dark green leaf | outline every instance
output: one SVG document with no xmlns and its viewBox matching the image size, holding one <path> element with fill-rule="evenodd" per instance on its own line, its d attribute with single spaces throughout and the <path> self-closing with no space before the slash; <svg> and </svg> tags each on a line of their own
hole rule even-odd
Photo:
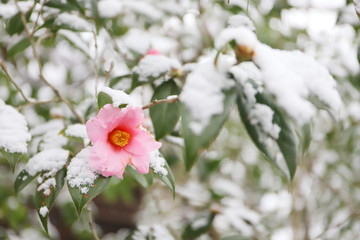
<svg viewBox="0 0 360 240">
<path fill-rule="evenodd" d="M 278 167 L 275 160 L 275 157 L 271 155 L 266 146 L 259 140 L 260 138 L 261 130 L 259 126 L 251 124 L 248 118 L 252 106 L 249 102 L 248 99 L 246 99 L 243 87 L 239 84 L 238 83 L 236 87 L 237 93 L 237 104 L 240 116 L 246 130 L 256 146 L 265 155 L 267 159 L 277 167 Z"/>
<path fill-rule="evenodd" d="M 301 134 L 302 140 L 302 152 L 304 155 L 309 148 L 311 143 L 312 137 L 312 133 L 311 124 L 307 124 L 302 127 L 302 136 Z"/>
<path fill-rule="evenodd" d="M 256 95 L 257 101 L 270 107 L 274 112 L 273 120 L 281 129 L 279 136 L 276 141 L 285 160 L 290 174 L 291 180 L 294 176 L 296 171 L 297 163 L 297 140 L 292 126 L 282 113 L 278 107 L 274 104 L 270 97 L 262 93 Z"/>
<path fill-rule="evenodd" d="M 2 154 L 8 161 L 12 171 L 14 173 L 16 166 L 17 162 L 22 158 L 23 154 L 17 153 L 11 153 L 4 151 L 6 150 L 0 149 L 0 151 Z"/>
<path fill-rule="evenodd" d="M 7 21 L 5 25 L 6 28 L 6 32 L 10 35 L 18 34 L 22 32 L 24 30 L 24 26 L 21 19 L 21 14 L 19 13 L 17 13 L 8 20 Z M 25 15 L 26 20 L 28 20 L 30 17 L 32 12 L 32 8 L 30 11 L 28 11 Z"/>
<path fill-rule="evenodd" d="M 150 108 L 150 116 L 152 120 L 155 132 L 156 139 L 158 140 L 162 138 L 171 132 L 174 128 L 180 117 L 180 108 L 179 103 L 173 103 L 169 104 L 163 103 L 165 104 L 159 104 L 154 106 Z M 174 80 L 170 80 L 165 82 L 155 89 L 154 93 L 152 97 L 152 101 L 155 100 L 164 99 L 171 95 L 179 95 L 180 91 Z"/>
<path fill-rule="evenodd" d="M 157 173 L 153 172 L 154 175 L 158 178 L 169 188 L 172 193 L 174 198 L 175 198 L 175 183 L 173 175 L 171 170 L 166 160 L 165 162 L 165 166 L 164 166 L 167 171 L 168 174 L 164 176 L 164 175 Z"/>
<path fill-rule="evenodd" d="M 72 188 L 68 183 L 68 189 L 76 208 L 79 217 L 81 213 L 84 206 L 90 201 L 102 192 L 103 192 L 105 188 L 111 179 L 111 177 L 106 178 L 100 175 L 99 175 L 92 186 L 89 186 L 89 190 L 87 194 L 83 194 L 79 188 L 76 187 Z"/>
<path fill-rule="evenodd" d="M 98 95 L 98 108 L 101 109 L 104 105 L 108 104 L 112 104 L 113 100 L 112 100 L 111 96 L 110 96 L 107 94 L 103 92 L 100 92 Z"/>
<path fill-rule="evenodd" d="M 55 178 L 56 182 L 56 186 L 52 188 L 50 193 L 49 195 L 45 195 L 42 191 L 36 191 L 35 194 L 35 204 L 38 211 L 38 214 L 44 228 L 47 233 L 48 231 L 47 222 L 49 214 L 50 211 L 57 197 L 61 191 L 62 187 L 63 187 L 66 175 L 66 168 L 62 169 L 56 173 Z M 40 212 L 41 207 L 47 207 L 48 211 L 48 213 L 43 216 Z"/>
<path fill-rule="evenodd" d="M 77 10 L 76 6 L 73 5 L 68 3 L 63 3 L 62 1 L 56 0 L 48 0 L 44 5 L 51 8 L 55 8 L 60 10 L 63 11 L 72 11 Z"/>
<path fill-rule="evenodd" d="M 197 217 L 193 220 L 188 223 L 184 230 L 182 235 L 182 239 L 186 240 L 190 240 L 198 238 L 198 237 L 207 232 L 208 232 L 212 225 L 215 215 L 214 213 L 209 212 L 201 215 Z"/>
<path fill-rule="evenodd" d="M 8 57 L 10 58 L 14 58 L 15 55 L 19 53 L 24 51 L 24 50 L 30 46 L 30 42 L 29 38 L 25 37 L 14 45 L 14 46 L 9 49 L 8 53 Z"/>
<path fill-rule="evenodd" d="M 202 133 L 198 135 L 192 132 L 189 126 L 190 122 L 192 121 L 192 117 L 189 112 L 187 108 L 183 105 L 181 109 L 182 113 L 182 136 L 184 137 L 185 147 L 185 166 L 187 170 L 190 170 L 193 165 L 200 154 L 202 150 L 209 146 L 209 145 L 216 137 L 219 133 L 229 114 L 235 101 L 236 96 L 235 91 L 232 89 L 226 92 L 225 91 L 224 109 L 223 113 L 213 116 L 208 126 L 206 126 Z"/>
<path fill-rule="evenodd" d="M 131 176 L 135 181 L 139 183 L 142 187 L 146 189 L 147 188 L 152 184 L 153 180 L 151 174 L 142 174 L 140 173 L 135 169 L 131 166 L 128 165 L 125 172 Z"/>
<path fill-rule="evenodd" d="M 15 182 L 14 183 L 14 187 L 15 193 L 18 193 L 24 188 L 39 175 L 37 174 L 33 176 L 31 176 L 25 169 L 21 171 L 16 178 Z"/>
</svg>

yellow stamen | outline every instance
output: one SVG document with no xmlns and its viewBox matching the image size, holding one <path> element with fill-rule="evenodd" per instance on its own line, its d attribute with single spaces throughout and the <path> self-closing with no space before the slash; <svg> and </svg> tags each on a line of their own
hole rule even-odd
<svg viewBox="0 0 360 240">
<path fill-rule="evenodd" d="M 130 134 L 126 132 L 121 130 L 116 129 L 112 131 L 108 136 L 109 141 L 113 144 L 117 146 L 123 147 L 127 145 L 129 141 L 130 137 Z"/>
</svg>

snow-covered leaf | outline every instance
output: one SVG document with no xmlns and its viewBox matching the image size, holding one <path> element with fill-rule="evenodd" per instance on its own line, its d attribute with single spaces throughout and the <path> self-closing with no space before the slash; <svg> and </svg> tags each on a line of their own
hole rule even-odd
<svg viewBox="0 0 360 240">
<path fill-rule="evenodd" d="M 169 188 L 173 195 L 174 198 L 175 196 L 175 183 L 173 175 L 171 170 L 167 162 L 162 155 L 158 150 L 155 151 L 150 153 L 150 168 L 151 168 L 154 175 L 158 178 Z"/>
<path fill-rule="evenodd" d="M 197 238 L 208 231 L 212 225 L 215 215 L 215 214 L 211 212 L 207 212 L 200 215 L 188 223 L 184 230 L 182 235 L 182 239 L 187 240 L 195 239 Z"/>
<path fill-rule="evenodd" d="M 48 226 L 47 222 L 49 214 L 50 211 L 52 207 L 64 184 L 66 173 L 66 168 L 62 168 L 61 170 L 57 172 L 55 176 L 51 176 L 46 180 L 38 185 L 37 190 L 35 193 L 35 204 L 38 211 L 38 214 L 44 228 L 47 233 L 48 231 Z M 48 186 L 44 186 L 46 189 L 43 191 L 42 185 L 45 185 L 44 184 Z M 50 193 L 45 191 L 50 190 Z M 39 188 L 41 189 L 39 192 Z M 50 181 L 47 180 L 52 180 Z"/>
<path fill-rule="evenodd" d="M 81 189 L 77 187 L 71 187 L 68 181 L 68 189 L 76 208 L 79 217 L 81 213 L 84 206 L 90 201 L 102 192 L 103 192 L 105 188 L 111 179 L 111 177 L 106 178 L 106 177 L 99 175 L 92 185 L 88 187 L 88 191 L 86 194 L 82 193 Z"/>
<path fill-rule="evenodd" d="M 223 110 L 222 112 L 211 117 L 210 121 L 203 130 L 202 130 L 200 134 L 196 134 L 190 129 L 189 125 L 192 121 L 192 114 L 188 110 L 186 106 L 182 106 L 182 136 L 184 137 L 185 147 L 185 156 L 184 160 L 186 169 L 189 171 L 202 151 L 203 150 L 208 147 L 210 143 L 214 140 L 220 131 L 227 118 L 234 103 L 236 98 L 236 94 L 234 89 L 230 89 L 223 93 L 225 97 L 223 104 Z M 207 101 L 205 98 L 203 101 Z"/>
<path fill-rule="evenodd" d="M 14 187 L 15 193 L 18 193 L 24 188 L 38 176 L 38 174 L 31 176 L 25 169 L 21 171 L 16 178 L 14 183 Z"/>
<path fill-rule="evenodd" d="M 156 105 L 150 108 L 150 116 L 152 120 L 155 132 L 156 139 L 158 140 L 162 138 L 173 130 L 180 116 L 180 108 L 179 103 L 174 103 L 170 104 L 162 104 Z M 170 80 L 163 83 L 155 89 L 155 91 L 152 97 L 152 100 L 160 99 L 164 99 L 170 96 L 175 95 L 179 95 L 180 91 L 174 80 Z"/>
<path fill-rule="evenodd" d="M 12 169 L 14 170 L 17 162 L 22 155 L 27 152 L 27 142 L 32 138 L 28 131 L 27 124 L 25 119 L 16 109 L 11 106 L 7 105 L 0 99 L 0 150 L 9 162 Z"/>
</svg>

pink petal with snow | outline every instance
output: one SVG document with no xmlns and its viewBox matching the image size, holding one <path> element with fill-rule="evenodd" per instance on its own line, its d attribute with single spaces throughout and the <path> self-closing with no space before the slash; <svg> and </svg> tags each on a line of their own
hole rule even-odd
<svg viewBox="0 0 360 240">
<path fill-rule="evenodd" d="M 124 148 L 124 150 L 135 155 L 144 155 L 154 150 L 156 150 L 160 148 L 161 147 L 161 143 L 156 141 L 155 140 L 151 134 L 140 129 L 135 129 L 131 132 L 132 136 L 132 137 L 129 142 Z"/>
</svg>

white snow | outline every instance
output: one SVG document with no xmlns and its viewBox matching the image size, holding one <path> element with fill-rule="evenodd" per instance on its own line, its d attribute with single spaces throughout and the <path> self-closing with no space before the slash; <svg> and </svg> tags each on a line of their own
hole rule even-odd
<svg viewBox="0 0 360 240">
<path fill-rule="evenodd" d="M 238 15 L 234 15 L 229 17 L 228 24 L 231 27 L 245 27 L 253 31 L 255 30 L 255 28 L 254 24 L 250 18 L 245 15 L 239 14 Z"/>
<path fill-rule="evenodd" d="M 162 156 L 158 150 L 156 150 L 151 152 L 150 153 L 150 167 L 153 169 L 154 173 L 159 174 L 163 176 L 166 176 L 168 173 L 167 169 L 165 168 L 166 164 L 166 161 Z"/>
<path fill-rule="evenodd" d="M 172 100 L 178 97 L 177 95 L 171 95 L 167 97 L 167 100 Z"/>
<path fill-rule="evenodd" d="M 0 17 L 4 18 L 6 19 L 11 17 L 17 13 L 17 10 L 15 5 L 6 4 L 0 3 Z"/>
<path fill-rule="evenodd" d="M 122 0 L 124 1 L 114 0 L 103 0 L 98 3 L 98 7 L 100 16 L 108 18 L 112 18 L 115 17 L 120 14 L 131 13 L 135 12 L 136 13 L 143 15 L 151 19 L 157 20 L 161 18 L 162 17 L 162 13 L 156 8 L 151 4 L 145 1 L 137 0 L 139 1 L 128 1 Z"/>
<path fill-rule="evenodd" d="M 204 227 L 208 224 L 208 219 L 206 218 L 201 218 L 196 220 L 191 224 L 191 228 L 194 230 L 197 230 Z"/>
<path fill-rule="evenodd" d="M 190 112 L 192 119 L 189 126 L 192 132 L 199 135 L 209 123 L 212 116 L 217 114 L 221 114 L 224 110 L 223 106 L 224 98 L 223 90 L 233 86 L 234 82 L 227 77 L 227 73 L 232 62 L 224 56 L 219 56 L 217 66 L 214 66 L 214 57 L 207 58 L 198 64 L 188 76 L 182 92 L 179 99 L 183 102 Z"/>
<path fill-rule="evenodd" d="M 0 148 L 3 148 L 6 152 L 13 153 L 27 153 L 27 142 L 32 138 L 28 131 L 27 123 L 23 115 L 19 113 L 16 109 L 11 106 L 7 105 L 0 99 Z"/>
<path fill-rule="evenodd" d="M 69 156 L 69 151 L 67 150 L 53 148 L 55 149 L 50 149 L 42 151 L 31 157 L 26 165 L 26 171 L 32 176 L 33 176 L 38 173 L 44 171 L 49 171 L 50 175 L 54 175 L 57 172 L 63 167 L 64 167 Z"/>
<path fill-rule="evenodd" d="M 90 151 L 91 147 L 89 147 L 82 149 L 71 161 L 67 170 L 67 177 L 66 177 L 70 186 L 74 188 L 75 187 L 79 188 L 83 194 L 87 193 L 89 189 L 88 187 L 92 185 L 96 179 L 97 178 L 97 174 L 91 170 L 91 169 L 88 163 L 88 158 Z"/>
<path fill-rule="evenodd" d="M 240 26 L 242 27 L 229 27 L 224 29 L 215 40 L 215 46 L 218 50 L 222 48 L 231 41 L 233 40 L 238 44 L 236 45 L 245 46 L 250 49 L 254 49 L 258 42 L 256 35 L 250 30 L 246 27 Z"/>
<path fill-rule="evenodd" d="M 112 99 L 113 105 L 114 107 L 118 107 L 123 104 L 134 105 L 132 106 L 137 106 L 136 102 L 127 94 L 123 91 L 119 90 L 115 90 L 108 87 L 104 87 L 99 91 L 102 92 L 103 92 L 110 96 Z"/>
<path fill-rule="evenodd" d="M 88 144 L 89 143 L 89 139 L 87 135 L 86 128 L 87 127 L 83 124 L 72 124 L 74 125 L 69 125 L 65 131 L 65 135 L 69 137 L 72 137 L 81 138 L 84 140 L 84 144 Z"/>
<path fill-rule="evenodd" d="M 73 14 L 66 13 L 62 13 L 58 15 L 55 20 L 55 25 L 61 26 L 64 25 L 68 26 L 72 29 L 80 31 L 92 31 L 93 29 L 89 22 L 82 18 Z"/>
<path fill-rule="evenodd" d="M 44 206 L 39 209 L 39 214 L 43 217 L 44 217 L 48 214 L 49 210 L 46 206 Z"/>
<path fill-rule="evenodd" d="M 180 63 L 176 60 L 163 55 L 145 55 L 141 60 L 137 66 L 133 69 L 134 72 L 139 75 L 139 81 L 145 82 L 149 80 L 147 79 L 151 77 L 153 78 L 157 78 L 166 73 L 168 73 L 175 69 L 177 70 L 181 68 Z"/>
<path fill-rule="evenodd" d="M 56 179 L 52 177 L 51 177 L 45 180 L 41 179 L 38 179 L 39 183 L 39 185 L 37 189 L 38 192 L 43 191 L 43 193 L 45 196 L 49 196 L 52 188 L 56 187 Z M 40 181 L 41 180 L 43 181 Z"/>
<path fill-rule="evenodd" d="M 59 134 L 59 130 L 51 130 L 47 132 L 42 136 L 42 141 L 40 144 L 40 149 L 41 151 L 49 149 L 57 148 L 57 149 L 62 147 L 66 145 L 68 143 L 68 139 L 65 137 Z"/>
<path fill-rule="evenodd" d="M 58 119 L 54 119 L 42 124 L 40 124 L 30 130 L 31 135 L 34 136 L 41 135 L 46 133 L 52 130 L 59 130 L 59 131 L 64 128 L 64 123 L 62 120 Z"/>
<path fill-rule="evenodd" d="M 273 123 L 273 117 L 274 113 L 272 109 L 268 106 L 263 104 L 256 103 L 252 109 L 251 109 L 248 117 L 252 125 L 258 125 L 260 126 L 262 131 L 267 135 L 273 138 L 274 139 L 278 139 L 279 135 L 281 129 L 280 128 L 277 124 Z"/>
<path fill-rule="evenodd" d="M 277 103 L 292 117 L 302 125 L 308 123 L 315 113 L 315 107 L 306 99 L 312 96 L 316 97 L 321 101 L 329 106 L 333 111 L 339 111 L 341 106 L 341 100 L 336 88 L 336 82 L 330 74 L 327 69 L 318 63 L 312 58 L 299 51 L 289 51 L 273 49 L 266 45 L 262 44 L 258 44 L 255 50 L 254 62 L 258 65 L 262 72 L 264 83 L 267 88 L 276 98 Z"/>
</svg>

